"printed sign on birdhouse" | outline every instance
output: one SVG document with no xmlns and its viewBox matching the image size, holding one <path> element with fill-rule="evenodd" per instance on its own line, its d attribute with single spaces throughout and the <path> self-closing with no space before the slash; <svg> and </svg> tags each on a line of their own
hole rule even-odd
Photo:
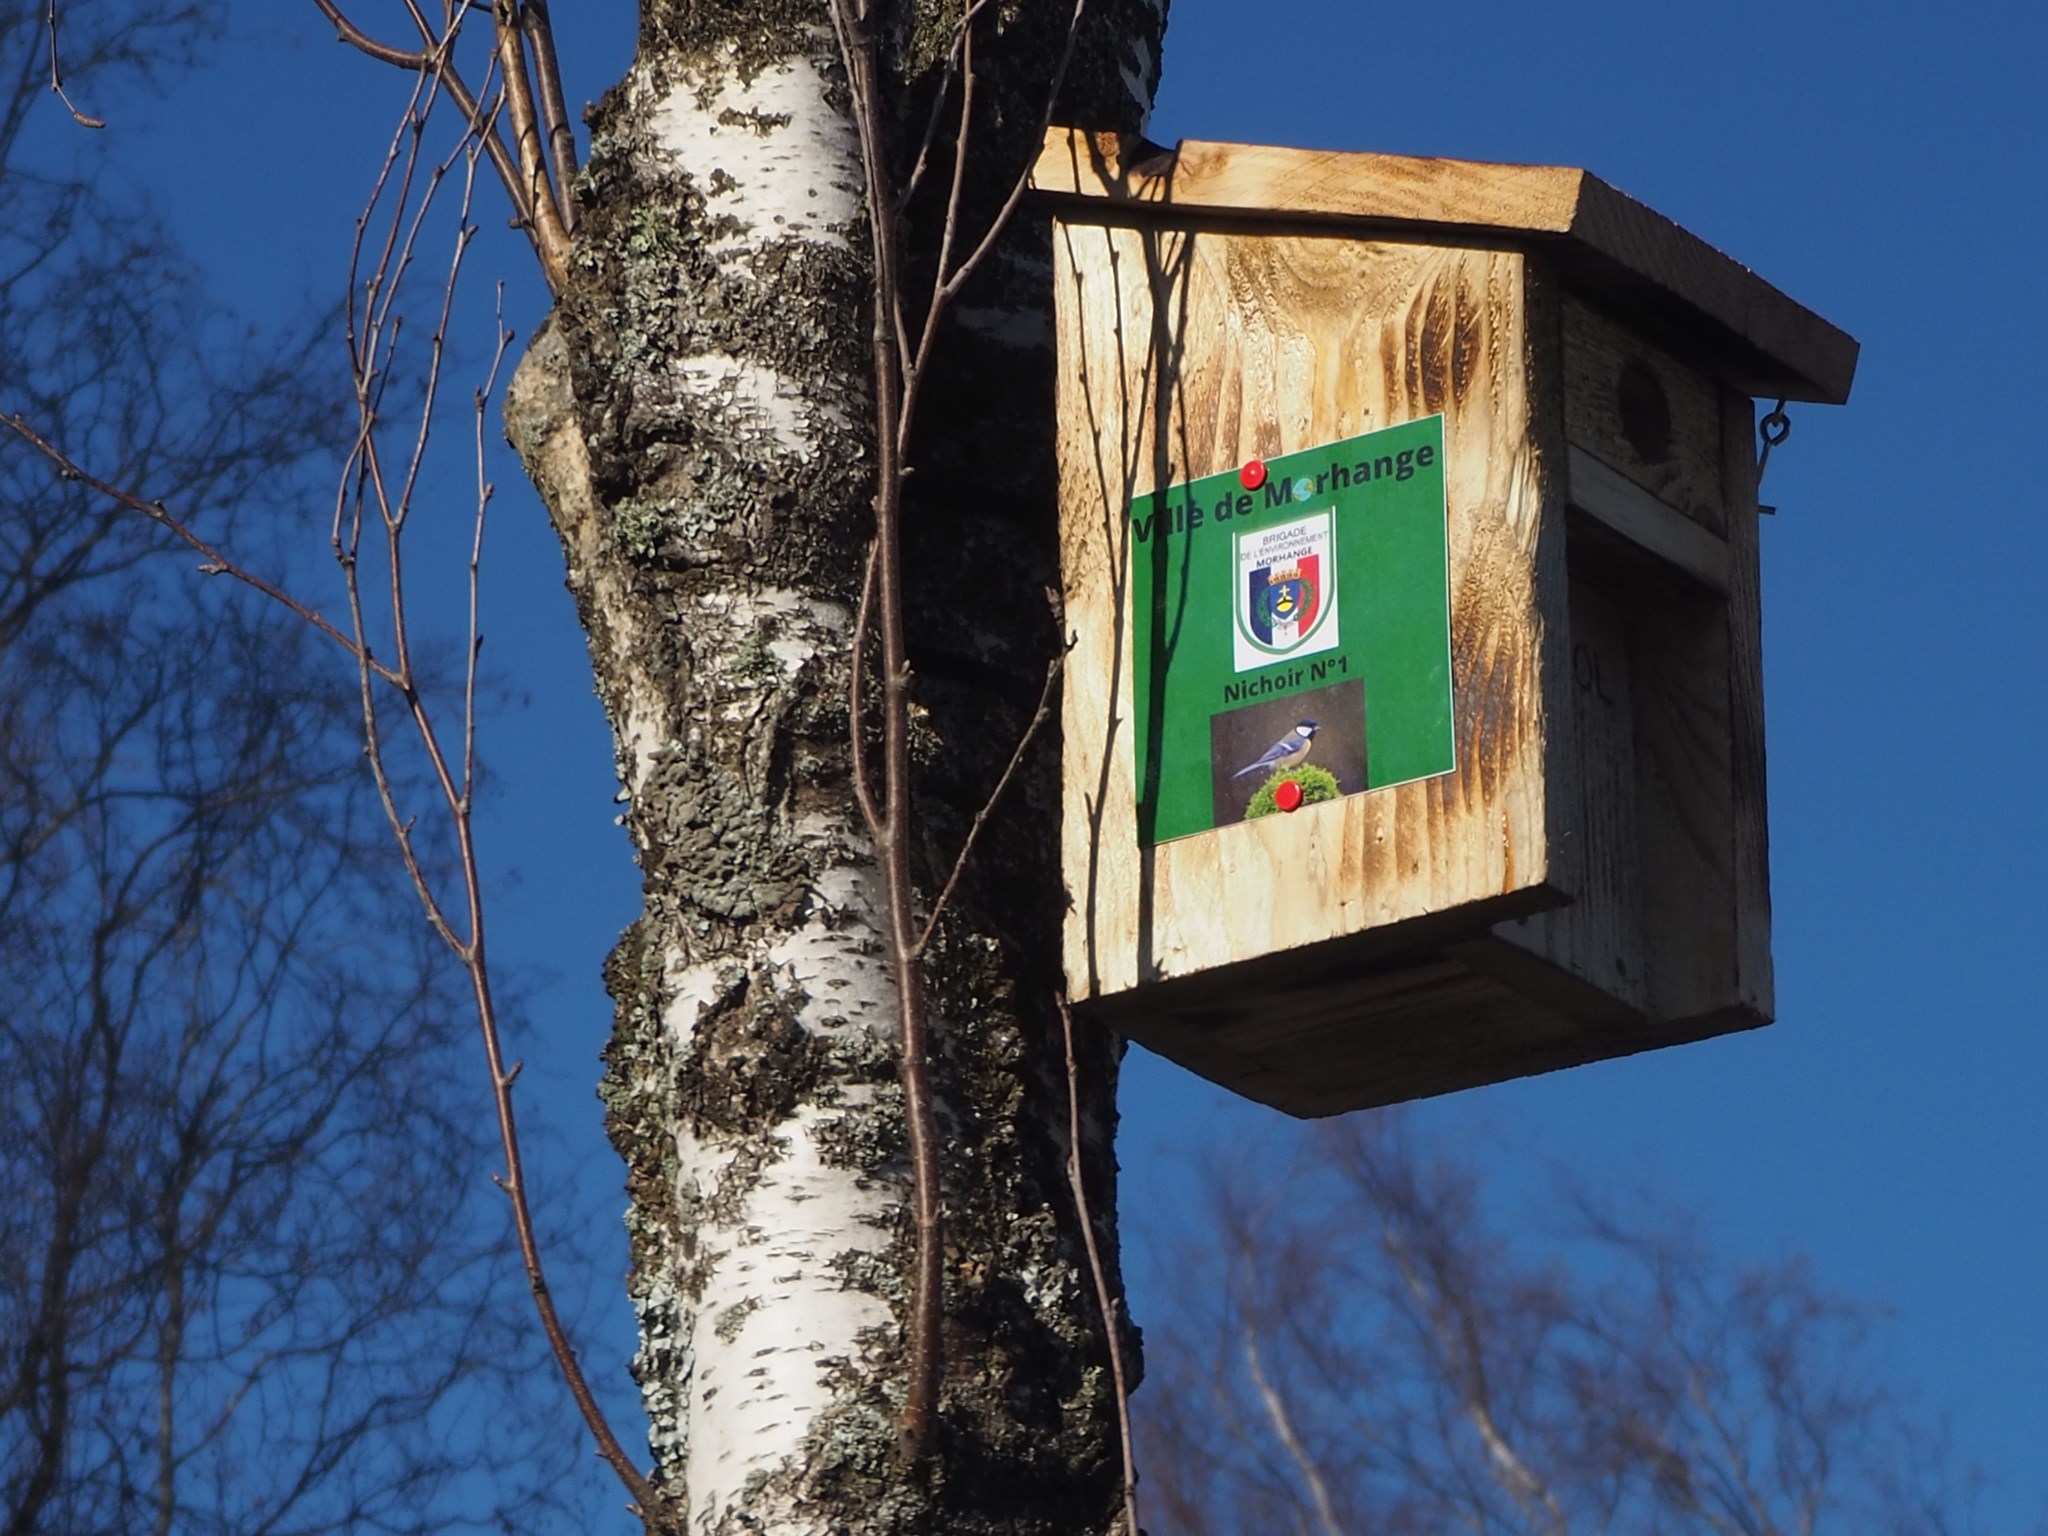
<svg viewBox="0 0 2048 1536">
<path fill-rule="evenodd" d="M 1132 660 L 1138 841 L 1143 846 L 1453 770 L 1451 655 L 1442 417 L 1430 418 L 1173 486 L 1135 499 L 1129 509 L 1134 626 Z"/>
<path fill-rule="evenodd" d="M 1071 633 L 1062 728 L 1069 993 L 1101 1020 L 1229 1087 L 1302 1115 L 1395 1101 L 1752 1026 L 1771 1017 L 1752 398 L 1844 399 L 1856 344 L 1664 219 L 1579 171 L 1194 144 L 1177 149 L 1055 130 L 1035 178 L 1054 205 L 1064 595 Z"/>
</svg>

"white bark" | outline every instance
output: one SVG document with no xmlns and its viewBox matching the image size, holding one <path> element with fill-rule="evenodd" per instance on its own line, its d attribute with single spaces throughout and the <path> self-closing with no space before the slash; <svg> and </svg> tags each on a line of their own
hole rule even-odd
<svg viewBox="0 0 2048 1536">
<path fill-rule="evenodd" d="M 1090 1536 L 1110 1528 L 1119 1489 L 1100 1335 L 1064 1190 L 1059 1084 L 1043 965 L 1057 930 L 963 885 L 960 902 L 926 968 L 946 1035 L 936 1054 L 948 1143 L 947 1373 L 935 1463 L 905 1468 L 896 1458 L 909 1230 L 895 1007 L 873 852 L 853 800 L 846 723 L 853 613 L 871 520 L 868 244 L 858 150 L 823 5 L 749 8 L 643 0 L 640 58 L 596 116 L 575 269 L 553 329 L 535 347 L 508 402 L 508 422 L 562 535 L 610 719 L 647 905 L 606 972 L 621 1011 L 605 1085 L 613 1135 L 630 1167 L 640 1376 L 661 1485 L 682 1504 L 689 1534 L 871 1532 L 879 1536 Z M 976 527 L 944 533 L 940 555 L 986 551 L 981 566 L 946 566 L 918 606 L 934 664 L 917 685 L 919 727 L 958 776 L 920 800 L 931 859 L 946 859 L 1030 710 L 1055 635 L 1041 634 L 1050 545 L 1029 473 L 976 500 Z M 996 360 L 988 375 L 1025 401 L 1046 354 L 1032 258 L 1004 252 L 999 297 L 979 296 L 955 332 Z M 1152 28 L 1150 39 L 1094 55 L 1108 101 L 1147 94 L 1158 19 L 1148 0 L 1100 0 Z M 1047 439 L 1025 403 L 966 418 L 1022 463 Z M 953 12 L 912 3 L 882 18 L 890 37 L 942 36 Z M 1095 1040 L 1083 1099 L 1104 1125 L 1115 1050 Z M 1018 128 L 1040 80 L 983 109 L 1024 151 Z M 1052 867 L 1026 848 L 1016 880 L 1052 913 Z M 1029 28 L 1011 61 L 1050 74 L 1045 40 Z M 1111 1176 L 1097 1163 L 1102 1209 L 1113 1208 Z M 946 647 L 971 665 L 946 682 Z M 972 377 L 952 405 L 983 398 Z"/>
<path fill-rule="evenodd" d="M 791 237 L 852 248 L 852 227 L 860 212 L 863 187 L 858 141 L 851 122 L 826 102 L 831 79 L 839 73 L 836 44 L 829 30 L 811 29 L 806 50 L 748 77 L 735 49 L 727 49 L 717 71 L 692 70 L 665 92 L 654 112 L 661 142 L 674 157 L 675 167 L 702 188 L 709 218 L 729 224 L 710 246 L 735 275 L 752 278 L 751 262 L 765 241 Z"/>
<path fill-rule="evenodd" d="M 866 1281 L 887 1251 L 905 1195 L 901 1179 L 864 1173 L 835 1152 L 847 1120 L 873 1111 L 877 1089 L 851 1083 L 822 1101 L 800 1099 L 780 1122 L 731 1135 L 682 1123 L 675 1131 L 676 1206 L 691 1214 L 695 1259 L 689 1266 L 687 1387 L 670 1428 L 683 1442 L 688 1531 L 708 1533 L 739 1529 L 803 1533 L 837 1530 L 828 1510 L 806 1509 L 801 1470 L 818 1442 L 830 1437 L 845 1380 L 874 1374 L 874 1341 L 893 1336 L 893 1313 Z M 680 947 L 667 950 L 665 1027 L 685 1060 L 699 1051 L 698 1026 L 743 978 L 804 1032 L 854 1058 L 893 1051 L 897 1018 L 882 938 L 882 910 L 863 840 L 843 821 L 806 817 L 797 829 L 823 866 L 796 926 L 766 935 L 754 954 L 690 965 Z M 788 652 L 780 661 L 801 666 L 803 657 Z"/>
<path fill-rule="evenodd" d="M 863 1364 L 863 1335 L 889 1328 L 892 1314 L 880 1299 L 846 1285 L 848 1273 L 886 1249 L 900 1188 L 867 1179 L 831 1162 L 823 1141 L 843 1111 L 804 1103 L 778 1128 L 779 1160 L 735 1176 L 732 1147 L 684 1128 L 678 1132 L 679 1195 L 698 1212 L 701 1288 L 695 1307 L 686 1476 L 691 1530 L 716 1531 L 747 1499 L 750 1487 L 796 1461 L 834 1403 L 833 1377 Z M 823 882 L 802 925 L 767 950 L 781 994 L 800 999 L 796 1018 L 812 1034 L 863 1031 L 880 1047 L 894 1037 L 893 991 L 881 955 L 880 909 L 872 881 L 858 869 L 841 866 Z M 701 988 L 680 977 L 669 1025 L 687 1050 Z M 846 828 L 819 826 L 810 830 L 834 847 L 846 845 Z M 791 1508 L 772 1529 L 808 1529 Z M 846 1108 L 865 1109 L 868 1093 L 853 1088 Z M 757 1501 L 748 1510 L 755 1521 L 769 1514 Z"/>
<path fill-rule="evenodd" d="M 679 1448 L 688 1531 L 705 1535 L 735 1529 L 804 1533 L 834 1529 L 830 1509 L 807 1507 L 802 1471 L 843 1405 L 844 1382 L 875 1375 L 874 1342 L 893 1337 L 893 1312 L 868 1279 L 892 1241 L 904 1195 L 901 1179 L 865 1172 L 836 1150 L 849 1118 L 874 1111 L 877 1089 L 853 1083 L 821 1096 L 798 1095 L 779 1118 L 734 1126 L 685 1118 L 675 1126 L 672 1201 L 689 1227 L 690 1260 L 656 1281 L 662 1311 L 685 1320 L 660 1393 L 660 1437 Z M 850 126 L 828 103 L 832 38 L 813 29 L 798 52 L 776 63 L 744 65 L 732 51 L 662 87 L 631 81 L 625 94 L 651 123 L 649 178 L 685 183 L 703 198 L 707 251 L 726 280 L 772 284 L 760 265 L 785 261 L 793 244 L 851 252 L 860 204 L 858 150 Z M 813 877 L 790 921 L 751 924 L 745 945 L 698 959 L 687 928 L 669 933 L 660 954 L 663 1024 L 679 1061 L 725 1048 L 705 1036 L 744 987 L 747 1007 L 769 1010 L 839 1057 L 885 1059 L 895 1046 L 894 997 L 882 946 L 883 921 L 865 838 L 838 814 L 799 816 L 787 833 Z M 765 782 L 772 719 L 809 667 L 841 675 L 852 615 L 782 587 L 733 582 L 690 600 L 691 715 L 657 689 L 631 694 L 619 731 L 632 801 L 664 793 L 663 764 L 678 753 L 692 762 L 739 741 L 739 770 L 750 785 Z M 844 381 L 791 378 L 773 359 L 737 351 L 686 350 L 665 365 L 697 431 L 742 446 L 757 464 L 805 463 L 844 446 L 858 409 L 840 397 Z M 668 830 L 657 804 L 634 820 L 645 857 Z"/>
</svg>

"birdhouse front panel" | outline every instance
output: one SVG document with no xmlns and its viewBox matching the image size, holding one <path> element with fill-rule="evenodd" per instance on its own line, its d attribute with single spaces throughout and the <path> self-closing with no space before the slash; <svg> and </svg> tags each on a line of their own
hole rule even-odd
<svg viewBox="0 0 2048 1536">
<path fill-rule="evenodd" d="M 1078 996 L 1104 997 L 1448 911 L 1516 916 L 1569 894 L 1567 807 L 1546 792 L 1568 752 L 1542 651 L 1564 635 L 1563 542 L 1562 508 L 1530 414 L 1530 270 L 1520 253 L 1431 244 L 1062 222 L 1056 234 L 1063 479 L 1071 490 L 1061 539 L 1067 618 L 1076 640 L 1066 668 L 1066 864 L 1077 900 L 1067 928 L 1067 969 Z M 1290 782 L 1306 796 L 1283 810 L 1272 793 Z"/>
</svg>

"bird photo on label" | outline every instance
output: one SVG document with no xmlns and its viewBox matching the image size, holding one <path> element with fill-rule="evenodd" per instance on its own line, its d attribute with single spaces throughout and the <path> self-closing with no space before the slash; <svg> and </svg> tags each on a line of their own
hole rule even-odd
<svg viewBox="0 0 2048 1536">
<path fill-rule="evenodd" d="M 1232 775 L 1233 779 L 1284 766 L 1293 767 L 1306 759 L 1318 727 L 1315 719 L 1303 719 L 1277 741 L 1258 759 L 1238 770 Z"/>
</svg>

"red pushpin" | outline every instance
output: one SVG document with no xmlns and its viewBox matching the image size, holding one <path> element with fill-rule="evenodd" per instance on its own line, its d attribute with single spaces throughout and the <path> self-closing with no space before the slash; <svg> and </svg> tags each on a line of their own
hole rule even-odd
<svg viewBox="0 0 2048 1536">
<path fill-rule="evenodd" d="M 1303 802 L 1303 790 L 1296 780 L 1290 778 L 1281 781 L 1275 788 L 1274 795 L 1275 803 L 1281 811 L 1291 813 L 1300 807 Z"/>
<path fill-rule="evenodd" d="M 1267 478 L 1267 469 L 1262 460 L 1256 458 L 1245 462 L 1240 471 L 1240 481 L 1243 487 L 1249 490 L 1256 490 L 1263 486 Z"/>
</svg>

